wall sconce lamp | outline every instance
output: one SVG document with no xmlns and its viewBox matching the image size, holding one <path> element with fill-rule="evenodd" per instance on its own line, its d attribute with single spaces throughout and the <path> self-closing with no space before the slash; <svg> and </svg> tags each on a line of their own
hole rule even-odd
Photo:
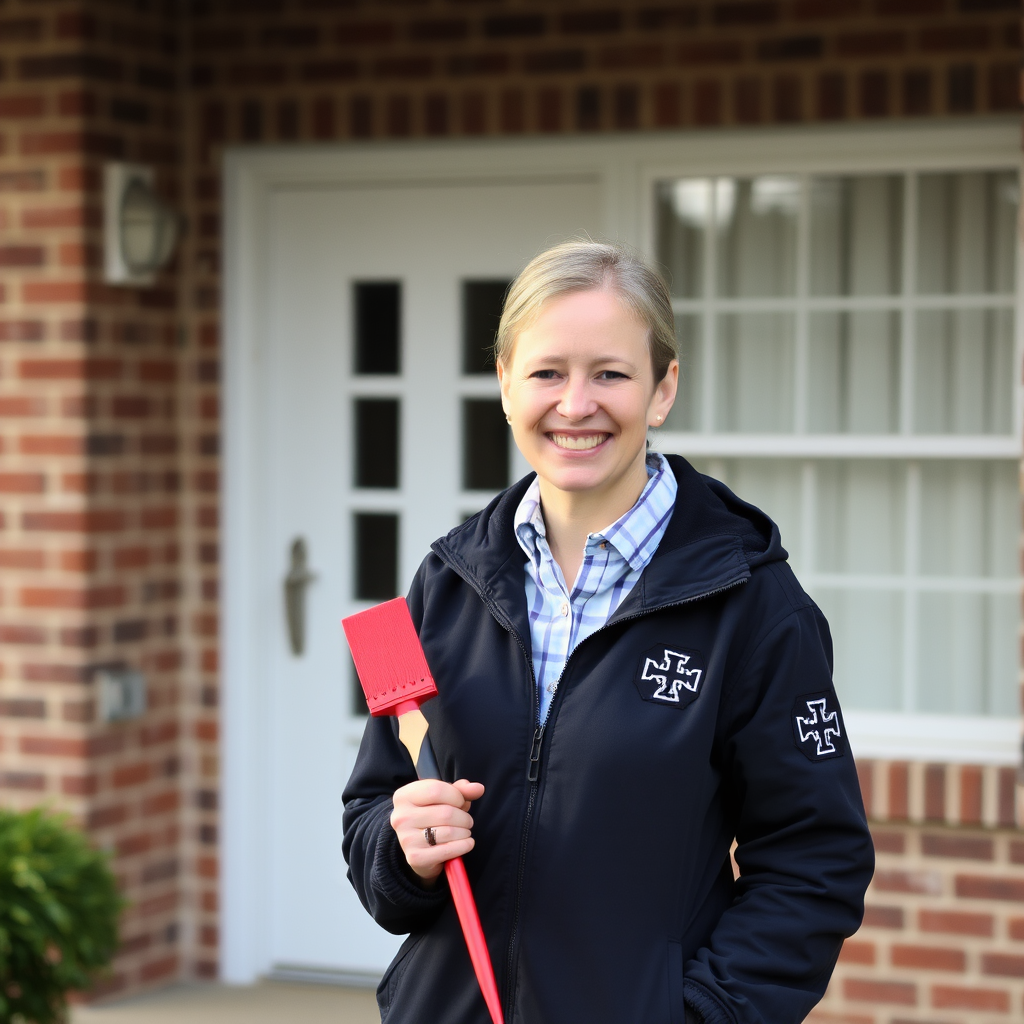
<svg viewBox="0 0 1024 1024">
<path fill-rule="evenodd" d="M 155 193 L 154 186 L 154 171 L 146 166 L 126 163 L 108 163 L 104 168 L 104 226 L 105 282 L 115 284 L 144 285 L 152 283 L 157 272 L 167 264 L 182 228 L 182 218 Z"/>
</svg>

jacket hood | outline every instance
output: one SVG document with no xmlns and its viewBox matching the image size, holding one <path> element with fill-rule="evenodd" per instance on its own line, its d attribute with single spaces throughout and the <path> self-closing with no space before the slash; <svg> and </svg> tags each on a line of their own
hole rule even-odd
<svg viewBox="0 0 1024 1024">
<path fill-rule="evenodd" d="M 777 525 L 759 509 L 737 497 L 725 484 L 699 473 L 679 455 L 665 455 L 679 485 L 675 509 L 657 552 L 613 619 L 666 605 L 693 600 L 745 581 L 756 566 L 788 558 Z M 531 473 L 497 496 L 488 506 L 436 542 L 432 549 L 490 603 L 513 607 L 522 602 L 525 557 L 512 528 L 516 509 L 535 475 Z"/>
</svg>

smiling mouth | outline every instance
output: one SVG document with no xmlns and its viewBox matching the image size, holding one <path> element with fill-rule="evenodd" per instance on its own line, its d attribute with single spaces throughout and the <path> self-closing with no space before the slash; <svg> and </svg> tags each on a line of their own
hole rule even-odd
<svg viewBox="0 0 1024 1024">
<path fill-rule="evenodd" d="M 610 435 L 605 433 L 580 436 L 554 433 L 548 435 L 556 446 L 568 450 L 583 451 L 595 448 L 604 442 Z"/>
</svg>

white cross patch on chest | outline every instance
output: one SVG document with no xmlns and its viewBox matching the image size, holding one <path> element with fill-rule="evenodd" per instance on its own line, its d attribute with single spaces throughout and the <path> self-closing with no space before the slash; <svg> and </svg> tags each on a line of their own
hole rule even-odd
<svg viewBox="0 0 1024 1024">
<path fill-rule="evenodd" d="M 704 662 L 699 652 L 670 645 L 661 645 L 643 652 L 634 681 L 642 698 L 647 701 L 668 706 L 685 707 L 698 697 L 705 670 Z"/>
</svg>

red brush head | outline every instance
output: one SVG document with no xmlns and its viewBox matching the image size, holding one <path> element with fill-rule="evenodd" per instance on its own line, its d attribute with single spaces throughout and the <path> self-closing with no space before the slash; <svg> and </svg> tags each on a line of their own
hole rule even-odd
<svg viewBox="0 0 1024 1024">
<path fill-rule="evenodd" d="M 400 704 L 418 706 L 438 693 L 404 597 L 399 597 L 343 619 L 342 624 L 370 712 L 374 716 L 395 714 Z"/>
</svg>

